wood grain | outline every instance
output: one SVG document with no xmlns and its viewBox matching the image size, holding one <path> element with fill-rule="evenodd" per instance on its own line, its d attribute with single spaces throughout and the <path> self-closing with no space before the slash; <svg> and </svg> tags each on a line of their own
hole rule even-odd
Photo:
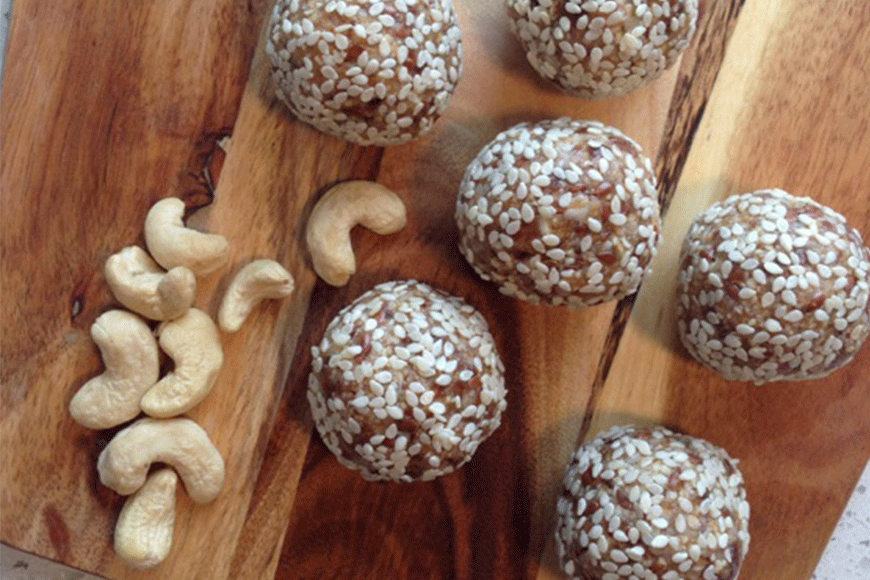
<svg viewBox="0 0 870 580">
<path fill-rule="evenodd" d="M 203 151 L 234 122 L 247 77 L 264 4 L 256 1 L 245 5 L 230 1 L 130 3 L 47 3 L 17 0 L 7 54 L 0 123 L 4 139 L 0 175 L 4 199 L 2 238 L 2 393 L 3 483 L 0 498 L 2 541 L 90 570 L 104 570 L 114 559 L 110 546 L 111 532 L 121 499 L 96 482 L 95 459 L 111 432 L 90 432 L 75 425 L 65 410 L 70 397 L 86 379 L 98 373 L 101 362 L 87 332 L 94 319 L 112 304 L 100 272 L 105 257 L 127 244 L 141 242 L 141 224 L 149 204 L 166 195 L 179 195 L 199 205 L 211 194 L 203 188 Z M 185 526 L 189 518 L 182 513 L 178 524 Z"/>
<path fill-rule="evenodd" d="M 867 235 L 870 143 L 866 72 L 870 66 L 870 8 L 860 0 L 828 1 L 702 0 L 699 32 L 680 64 L 651 85 L 625 98 L 592 103 L 559 94 L 536 77 L 509 31 L 501 0 L 456 3 L 465 40 L 466 72 L 445 116 L 423 140 L 387 149 L 355 147 L 315 132 L 297 121 L 274 99 L 261 42 L 268 2 L 164 0 L 146 4 L 16 0 L 2 101 L 2 260 L 0 400 L 2 541 L 111 578 L 306 579 L 375 577 L 453 579 L 560 578 L 545 545 L 551 536 L 553 507 L 565 462 L 578 441 L 615 422 L 662 422 L 719 443 L 741 459 L 753 504 L 753 546 L 741 579 L 806 580 L 870 451 L 868 353 L 826 381 L 762 387 L 723 383 L 685 357 L 674 341 L 671 317 L 676 255 L 691 217 L 728 193 L 777 185 L 833 205 Z M 76 427 L 65 411 L 70 397 L 102 364 L 87 332 L 94 318 L 113 304 L 100 272 L 104 258 L 125 245 L 142 242 L 141 223 L 148 206 L 167 194 L 185 197 L 195 226 L 227 235 L 234 251 L 228 269 L 200 282 L 198 305 L 213 314 L 234 271 L 253 258 L 276 257 L 297 277 L 293 299 L 263 305 L 237 335 L 223 335 L 227 362 L 210 397 L 190 414 L 211 434 L 228 462 L 227 486 L 218 501 L 195 507 L 182 495 L 171 558 L 152 572 L 132 572 L 111 551 L 111 530 L 122 500 L 98 483 L 94 464 L 113 431 L 95 432 Z M 518 122 L 561 116 L 600 119 L 632 135 L 657 162 L 667 234 L 652 276 L 635 299 L 576 312 L 526 305 L 506 298 L 479 280 L 458 253 L 452 215 L 457 187 L 467 162 L 498 132 Z M 506 364 L 510 403 L 502 427 L 463 470 L 428 484 L 369 484 L 339 466 L 312 431 L 305 393 L 311 346 L 340 307 L 381 281 L 414 277 L 466 298 L 487 316 Z M 344 289 L 325 286 L 311 271 L 301 238 L 311 205 L 328 185 L 347 178 L 375 179 L 394 189 L 408 205 L 409 226 L 392 237 L 353 231 L 360 271 Z"/>
</svg>

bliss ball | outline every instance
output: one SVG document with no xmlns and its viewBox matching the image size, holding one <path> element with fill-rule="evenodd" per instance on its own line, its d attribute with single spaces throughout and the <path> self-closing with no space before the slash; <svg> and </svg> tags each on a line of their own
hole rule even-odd
<svg viewBox="0 0 870 580">
<path fill-rule="evenodd" d="M 277 0 L 271 16 L 266 49 L 272 65 L 272 77 L 277 88 L 277 95 L 299 119 L 324 132 L 361 145 L 391 145 L 406 142 L 428 131 L 444 111 L 462 73 L 463 59 L 461 35 L 452 0 Z"/>
<path fill-rule="evenodd" d="M 430 480 L 453 471 L 470 459 L 479 445 L 499 427 L 501 415 L 506 406 L 503 366 L 483 315 L 463 301 L 415 280 L 380 284 L 343 309 L 328 326 L 320 343 L 312 348 L 313 363 L 309 380 L 308 397 L 315 423 L 323 441 L 344 466 L 361 471 L 364 479 L 401 481 Z"/>
<path fill-rule="evenodd" d="M 626 578 L 668 580 L 734 580 L 749 548 L 749 508 L 742 476 L 735 461 L 724 450 L 700 439 L 674 433 L 664 428 L 621 426 L 607 431 L 579 449 L 570 461 L 558 501 L 557 548 L 561 566 L 569 578 L 577 580 L 620 580 Z"/>
<path fill-rule="evenodd" d="M 624 95 L 650 82 L 673 64 L 687 47 L 697 27 L 698 0 L 508 0 L 507 5 L 513 31 L 519 39 L 533 68 L 543 77 L 570 94 L 588 99 L 599 99 Z"/>
<path fill-rule="evenodd" d="M 661 226 L 656 179 L 650 163 L 635 142 L 613 127 L 590 121 L 563 119 L 520 124 L 501 133 L 479 153 L 466 170 L 458 197 L 456 216 L 460 234 L 459 249 L 481 278 L 495 282 L 502 293 L 530 302 L 579 308 L 625 297 L 636 292 L 658 248 Z"/>
<path fill-rule="evenodd" d="M 760 383 L 783 380 L 806 380 L 824 377 L 852 360 L 870 333 L 870 312 L 867 305 L 870 292 L 870 253 L 857 230 L 850 228 L 842 215 L 808 198 L 797 198 L 781 190 L 774 189 L 733 196 L 701 213 L 692 223 L 682 247 L 679 277 L 677 315 L 679 336 L 692 357 L 729 379 Z"/>
</svg>

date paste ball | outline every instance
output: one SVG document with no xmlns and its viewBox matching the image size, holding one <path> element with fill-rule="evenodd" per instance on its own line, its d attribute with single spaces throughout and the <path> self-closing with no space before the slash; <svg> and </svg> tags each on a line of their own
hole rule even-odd
<svg viewBox="0 0 870 580">
<path fill-rule="evenodd" d="M 750 511 L 741 474 L 735 461 L 723 450 L 705 441 L 661 428 L 622 426 L 607 431 L 579 449 L 570 462 L 558 503 L 557 548 L 561 565 L 568 577 L 575 580 L 735 580 L 749 546 L 748 524 Z"/>
<path fill-rule="evenodd" d="M 589 99 L 598 99 L 624 95 L 650 82 L 675 62 L 687 46 L 696 29 L 698 12 L 698 0 L 508 0 L 508 10 L 514 31 L 523 46 L 530 64 L 543 77 L 554 83 L 567 93 Z"/>
<path fill-rule="evenodd" d="M 266 47 L 278 96 L 298 118 L 322 131 L 358 144 L 383 146 L 406 142 L 426 132 L 442 114 L 462 73 L 463 57 L 460 30 L 451 0 L 278 0 L 272 14 Z"/>
<path fill-rule="evenodd" d="M 764 190 L 732 197 L 714 205 L 695 219 L 684 241 L 679 277 L 677 315 L 680 338 L 693 357 L 730 379 L 760 383 L 781 380 L 805 380 L 824 377 L 853 359 L 870 332 L 868 297 L 870 293 L 870 251 L 864 245 L 860 234 L 848 226 L 843 216 L 808 198 L 798 198 L 780 190 Z"/>
<path fill-rule="evenodd" d="M 403 481 L 430 480 L 453 471 L 470 459 L 479 445 L 497 429 L 506 404 L 503 366 L 483 315 L 462 300 L 414 280 L 380 284 L 343 309 L 328 326 L 321 342 L 312 348 L 313 366 L 309 381 L 308 396 L 316 426 L 325 444 L 344 466 L 360 471 L 365 479 Z"/>
<path fill-rule="evenodd" d="M 467 169 L 459 193 L 456 214 L 460 234 L 459 249 L 481 277 L 494 282 L 504 294 L 535 303 L 583 307 L 625 297 L 636 292 L 658 248 L 661 224 L 654 171 L 638 145 L 618 130 L 597 122 L 563 119 L 521 124 L 500 134 L 480 152 Z"/>
</svg>

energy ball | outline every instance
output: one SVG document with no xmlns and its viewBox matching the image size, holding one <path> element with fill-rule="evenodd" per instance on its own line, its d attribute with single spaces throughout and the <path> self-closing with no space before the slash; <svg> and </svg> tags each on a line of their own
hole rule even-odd
<svg viewBox="0 0 870 580">
<path fill-rule="evenodd" d="M 309 381 L 308 397 L 317 429 L 326 445 L 344 466 L 360 471 L 365 480 L 427 481 L 456 470 L 470 459 L 479 445 L 497 429 L 506 405 L 503 366 L 483 315 L 462 300 L 417 281 L 399 281 L 380 284 L 343 309 L 328 326 L 320 343 L 312 348 L 313 363 Z"/>
<path fill-rule="evenodd" d="M 567 93 L 588 99 L 599 99 L 624 95 L 650 82 L 675 62 L 688 45 L 697 25 L 698 0 L 508 0 L 508 10 L 513 30 L 523 46 L 529 63 L 542 77 L 554 83 Z"/>
<path fill-rule="evenodd" d="M 607 431 L 579 449 L 570 461 L 558 501 L 557 548 L 562 568 L 569 578 L 579 580 L 620 580 L 630 578 L 664 580 L 735 580 L 749 547 L 748 523 L 750 510 L 742 477 L 736 462 L 724 450 L 700 439 L 674 433 L 664 428 L 621 426 Z"/>
<path fill-rule="evenodd" d="M 460 235 L 459 246 L 462 254 L 483 279 L 495 282 L 502 293 L 534 303 L 581 308 L 635 294 L 658 248 L 661 226 L 656 180 L 651 164 L 634 141 L 616 129 L 597 122 L 562 119 L 533 123 L 524 123 L 502 132 L 480 152 L 466 170 L 459 192 L 456 215 Z"/>
<path fill-rule="evenodd" d="M 444 111 L 462 73 L 463 59 L 461 35 L 452 0 L 278 0 L 272 13 L 266 47 L 278 96 L 298 118 L 321 131 L 361 145 L 391 145 L 406 142 L 428 131 Z"/>
<path fill-rule="evenodd" d="M 870 254 L 857 230 L 851 229 L 842 215 L 808 198 L 797 198 L 781 190 L 773 189 L 733 196 L 707 209 L 694 220 L 683 243 L 679 277 L 677 315 L 679 336 L 692 357 L 729 379 L 760 383 L 783 380 L 806 380 L 824 377 L 852 360 L 870 333 L 868 298 L 870 291 Z"/>
</svg>

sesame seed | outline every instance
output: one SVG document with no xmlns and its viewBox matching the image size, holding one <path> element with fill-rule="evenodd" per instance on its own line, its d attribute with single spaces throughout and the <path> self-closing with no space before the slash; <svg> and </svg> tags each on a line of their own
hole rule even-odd
<svg viewBox="0 0 870 580">
<path fill-rule="evenodd" d="M 771 274 L 776 275 L 783 274 L 784 270 L 777 264 L 773 262 L 765 262 L 763 266 L 766 271 Z"/>
<path fill-rule="evenodd" d="M 609 216 L 609 221 L 614 225 L 618 226 L 622 226 L 627 223 L 627 219 L 625 215 L 618 213 L 614 213 Z"/>
<path fill-rule="evenodd" d="M 744 287 L 740 289 L 738 294 L 739 298 L 743 300 L 747 300 L 755 297 L 758 293 L 752 288 Z"/>
</svg>

